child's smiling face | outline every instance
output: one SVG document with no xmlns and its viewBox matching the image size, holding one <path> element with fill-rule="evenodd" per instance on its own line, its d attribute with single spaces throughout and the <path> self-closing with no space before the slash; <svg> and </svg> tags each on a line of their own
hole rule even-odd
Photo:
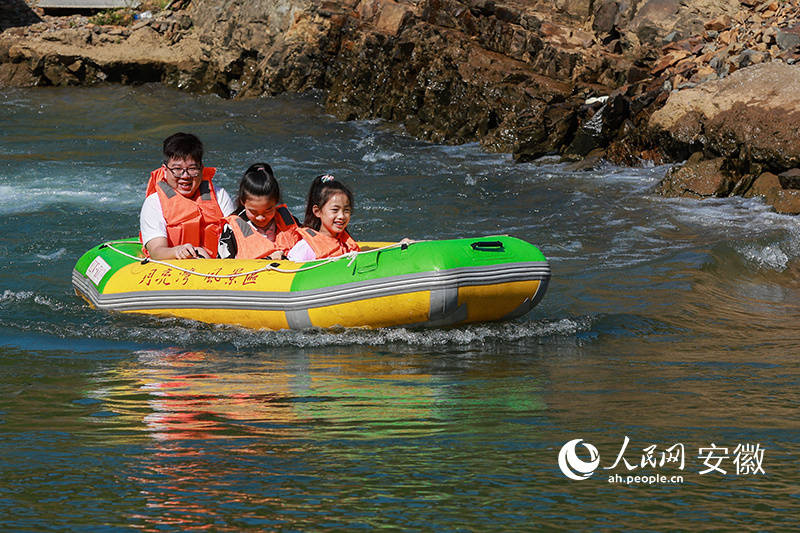
<svg viewBox="0 0 800 533">
<path fill-rule="evenodd" d="M 183 196 L 189 198 L 193 197 L 197 190 L 202 179 L 202 165 L 198 163 L 191 157 L 184 158 L 186 159 L 171 158 L 166 162 L 165 179 L 170 186 L 177 192 Z"/>
<path fill-rule="evenodd" d="M 315 205 L 312 209 L 315 216 L 321 219 L 320 232 L 328 235 L 332 237 L 338 237 L 345 229 L 349 223 L 352 210 L 349 200 L 346 194 L 342 193 L 334 193 L 321 208 Z"/>
</svg>

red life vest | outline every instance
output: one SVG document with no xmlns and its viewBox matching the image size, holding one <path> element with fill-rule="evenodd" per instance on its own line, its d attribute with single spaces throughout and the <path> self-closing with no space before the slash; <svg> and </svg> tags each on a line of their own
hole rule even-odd
<svg viewBox="0 0 800 533">
<path fill-rule="evenodd" d="M 165 168 L 161 167 L 151 172 L 146 195 L 157 193 L 167 227 L 167 238 L 169 247 L 189 243 L 196 247 L 204 247 L 212 258 L 217 256 L 217 249 L 224 216 L 218 203 L 212 180 L 216 169 L 212 167 L 204 167 L 197 193 L 193 199 L 187 198 L 175 191 L 165 180 Z"/>
<path fill-rule="evenodd" d="M 275 219 L 277 232 L 274 242 L 252 228 L 248 222 L 238 215 L 230 215 L 226 219 L 233 232 L 236 242 L 236 259 L 258 259 L 266 257 L 279 250 L 284 256 L 302 237 L 296 232 L 297 224 L 285 204 L 276 207 Z"/>
<path fill-rule="evenodd" d="M 315 253 L 317 259 L 339 256 L 352 251 L 360 251 L 359 246 L 346 230 L 342 231 L 336 238 L 323 234 L 310 228 L 305 227 L 296 229 L 302 238 L 306 241 Z"/>
</svg>

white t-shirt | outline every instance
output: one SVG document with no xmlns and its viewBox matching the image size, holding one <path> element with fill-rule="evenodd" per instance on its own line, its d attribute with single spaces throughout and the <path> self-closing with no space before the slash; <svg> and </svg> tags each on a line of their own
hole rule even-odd
<svg viewBox="0 0 800 533">
<path fill-rule="evenodd" d="M 287 254 L 287 258 L 292 261 L 299 262 L 311 261 L 317 259 L 316 254 L 307 241 L 303 239 L 296 243 L 293 247 Z"/>
<path fill-rule="evenodd" d="M 147 196 L 142 206 L 140 214 L 140 228 L 142 241 L 145 245 L 154 238 L 161 237 L 167 238 L 167 226 L 157 193 L 153 193 Z M 215 187 L 216 197 L 221 210 L 224 216 L 228 216 L 235 211 L 235 204 L 224 189 Z"/>
</svg>

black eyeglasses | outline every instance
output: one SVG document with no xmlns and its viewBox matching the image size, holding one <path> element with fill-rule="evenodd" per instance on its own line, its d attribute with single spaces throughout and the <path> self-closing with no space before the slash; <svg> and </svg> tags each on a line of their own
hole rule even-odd
<svg viewBox="0 0 800 533">
<path fill-rule="evenodd" d="M 191 177 L 197 177 L 200 173 L 202 169 L 201 167 L 189 167 L 185 168 L 177 167 L 171 168 L 165 165 L 167 163 L 163 163 L 166 169 L 176 178 L 180 178 L 184 173 Z"/>
</svg>

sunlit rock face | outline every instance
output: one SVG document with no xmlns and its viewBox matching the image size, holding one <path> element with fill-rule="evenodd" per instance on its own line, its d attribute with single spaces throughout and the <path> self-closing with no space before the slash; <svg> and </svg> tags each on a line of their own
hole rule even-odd
<svg viewBox="0 0 800 533">
<path fill-rule="evenodd" d="M 775 182 L 763 173 L 778 175 L 798 165 L 796 115 L 789 88 L 795 85 L 800 8 L 792 2 L 641 0 L 550 0 L 512 1 L 466 0 L 180 0 L 151 19 L 100 25 L 85 16 L 53 17 L 20 0 L 5 2 L 0 38 L 0 86 L 71 85 L 160 82 L 186 90 L 215 93 L 226 98 L 246 98 L 290 92 L 320 91 L 328 111 L 343 120 L 379 118 L 402 124 L 411 135 L 441 143 L 479 142 L 488 150 L 512 153 L 519 162 L 554 154 L 575 162 L 575 168 L 592 168 L 604 159 L 625 165 L 693 159 L 691 165 L 671 171 L 659 192 L 700 197 L 753 193 Z"/>
</svg>

